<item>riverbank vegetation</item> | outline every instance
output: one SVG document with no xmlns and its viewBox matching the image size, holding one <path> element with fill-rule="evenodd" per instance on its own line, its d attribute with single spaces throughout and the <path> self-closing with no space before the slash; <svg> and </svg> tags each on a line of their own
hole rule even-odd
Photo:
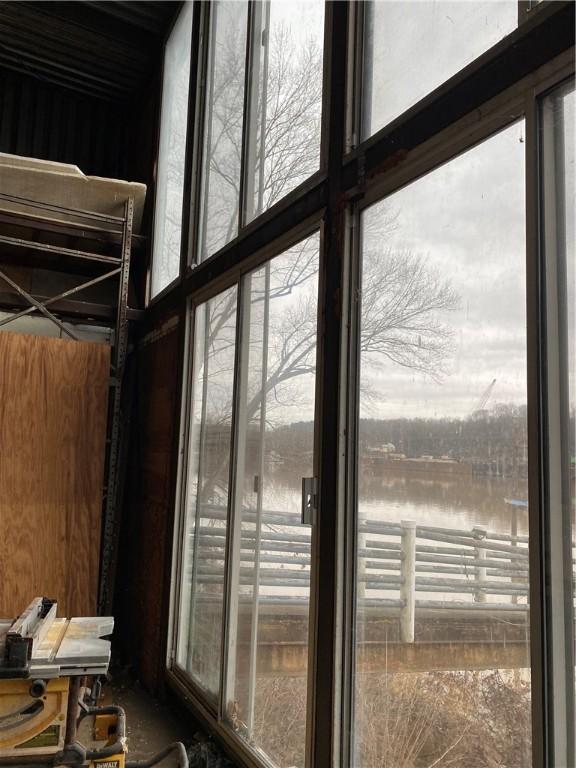
<svg viewBox="0 0 576 768">
<path fill-rule="evenodd" d="M 490 671 L 486 672 L 432 672 L 424 674 L 371 674 L 363 677 L 356 700 L 356 721 L 359 726 L 353 735 L 356 758 L 353 768 L 523 768 L 530 763 L 530 686 L 523 672 Z M 304 678 L 262 678 L 258 681 L 256 710 L 258 717 L 255 723 L 253 738 L 280 768 L 302 767 L 303 763 L 306 685 Z"/>
</svg>

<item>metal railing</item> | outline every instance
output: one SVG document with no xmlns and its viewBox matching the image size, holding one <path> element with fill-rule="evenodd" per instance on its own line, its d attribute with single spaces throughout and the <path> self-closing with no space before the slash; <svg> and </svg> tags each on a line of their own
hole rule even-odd
<svg viewBox="0 0 576 768">
<path fill-rule="evenodd" d="M 445 611 L 526 613 L 529 602 L 528 556 L 528 536 L 493 532 L 479 526 L 467 529 L 422 525 L 409 521 L 394 523 L 364 518 L 357 528 L 357 603 L 362 609 L 390 608 L 399 610 L 401 642 L 413 642 L 416 609 Z M 240 549 L 240 599 L 251 601 L 252 590 L 257 587 L 258 601 L 273 603 L 301 603 L 306 600 L 310 581 L 310 528 L 301 526 L 298 514 L 264 511 L 259 539 L 259 570 L 255 584 L 256 515 L 252 510 L 243 509 Z M 226 538 L 226 510 L 216 506 L 203 506 L 199 528 L 191 534 L 199 536 L 196 593 L 210 593 L 213 585 L 222 584 Z"/>
</svg>

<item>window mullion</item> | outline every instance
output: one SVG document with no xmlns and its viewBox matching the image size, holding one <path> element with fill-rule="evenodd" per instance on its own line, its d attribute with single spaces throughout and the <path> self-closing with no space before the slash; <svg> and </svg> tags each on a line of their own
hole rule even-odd
<svg viewBox="0 0 576 768">
<path fill-rule="evenodd" d="M 542 422 L 543 428 L 541 450 L 543 472 L 542 509 L 546 650 L 547 706 L 544 727 L 547 731 L 547 757 L 549 765 L 574 765 L 573 609 L 571 494 L 565 463 L 569 453 L 569 401 L 567 280 L 566 269 L 568 256 L 563 236 L 566 230 L 565 193 L 563 189 L 565 168 L 564 147 L 564 116 L 558 99 L 553 94 L 537 104 L 537 139 L 539 143 L 539 209 L 542 282 L 541 298 L 542 338 Z"/>
<path fill-rule="evenodd" d="M 238 233 L 246 225 L 248 218 L 248 200 L 252 198 L 251 185 L 254 176 L 250 173 L 250 149 L 252 118 L 252 108 L 254 84 L 252 74 L 254 55 L 254 38 L 255 18 L 258 14 L 258 0 L 249 0 L 248 5 L 246 54 L 245 65 L 245 77 L 243 119 L 240 179 Z"/>
<path fill-rule="evenodd" d="M 360 314 L 359 287 L 361 283 L 361 249 L 359 212 L 356 205 L 347 212 L 347 234 L 346 243 L 349 253 L 347 264 L 348 287 L 346 305 L 348 309 L 347 360 L 348 379 L 346 383 L 346 442 L 344 447 L 346 454 L 346 486 L 344 498 L 345 510 L 341 524 L 343 546 L 342 551 L 343 564 L 340 578 L 344 601 L 343 618 L 340 744 L 341 753 L 340 760 L 341 768 L 347 768 L 353 764 L 354 678 L 356 647 L 354 640 L 354 630 L 356 618 L 356 602 L 357 500 L 358 496 L 357 487 L 359 398 L 360 348 Z"/>
<path fill-rule="evenodd" d="M 312 536 L 307 748 L 307 765 L 311 768 L 337 768 L 340 759 L 339 738 L 342 615 L 340 608 L 338 551 L 341 544 L 338 533 L 342 509 L 342 439 L 344 398 L 342 384 L 345 371 L 342 358 L 346 328 L 344 293 L 345 255 L 343 248 L 346 212 L 342 204 L 342 161 L 345 145 L 345 115 L 346 93 L 344 88 L 347 66 L 345 54 L 348 36 L 348 9 L 345 3 L 329 3 L 326 7 L 326 28 L 324 60 L 327 74 L 324 104 L 325 135 L 330 137 L 328 152 L 328 203 L 321 247 L 319 305 L 319 342 L 317 388 L 315 465 L 318 469 L 319 483 L 317 522 Z"/>
<path fill-rule="evenodd" d="M 249 338 L 250 322 L 250 277 L 246 277 L 238 282 L 236 328 L 236 344 L 233 399 L 232 444 L 229 485 L 224 594 L 224 621 L 221 652 L 221 675 L 219 710 L 219 721 L 226 720 L 229 697 L 235 686 L 236 668 L 237 626 L 239 602 L 240 550 L 242 517 L 241 513 L 242 491 L 240 479 L 244 476 L 244 442 L 241 432 L 246 430 L 246 399 L 244 395 L 247 383 L 249 354 L 247 342 Z"/>
<path fill-rule="evenodd" d="M 346 129 L 346 151 L 348 152 L 357 147 L 361 142 L 362 138 L 361 134 L 362 130 L 361 120 L 362 102 L 363 42 L 364 38 L 363 31 L 367 3 L 354 3 L 349 10 L 349 33 L 348 42 L 349 48 L 346 90 L 347 94 Z"/>
<path fill-rule="evenodd" d="M 201 261 L 206 256 L 205 251 L 208 211 L 207 201 L 208 197 L 210 159 L 209 154 L 211 142 L 214 77 L 214 72 L 216 52 L 215 48 L 216 24 L 218 8 L 216 3 L 209 3 L 206 10 L 207 18 L 207 53 L 203 75 L 204 91 L 202 118 L 201 140 L 204 146 L 201 164 L 203 170 L 200 175 L 199 183 L 198 216 L 199 223 L 198 230 L 198 252 Z"/>
<path fill-rule="evenodd" d="M 545 573 L 545 534 L 543 489 L 544 485 L 543 426 L 544 391 L 542 374 L 544 326 L 541 312 L 542 286 L 542 275 L 540 269 L 539 186 L 538 137 L 537 104 L 532 94 L 527 97 L 525 122 L 526 128 L 526 239 L 527 273 L 526 277 L 527 301 L 527 392 L 528 464 L 530 468 L 528 479 L 529 537 L 530 541 L 529 560 L 531 688 L 532 708 L 532 768 L 542 768 L 547 765 L 547 725 L 549 704 L 549 694 L 546 659 L 547 653 Z"/>
<path fill-rule="evenodd" d="M 197 7 L 191 44 L 196 45 L 197 56 L 193 57 L 194 65 L 192 69 L 194 76 L 191 86 L 193 101 L 190 105 L 192 109 L 191 114 L 193 118 L 192 125 L 189 118 L 189 130 L 192 134 L 189 165 L 190 169 L 190 186 L 189 209 L 184 211 L 188 226 L 187 237 L 186 262 L 183 266 L 184 273 L 188 266 L 195 266 L 200 263 L 202 256 L 202 244 L 200 240 L 203 236 L 202 218 L 203 214 L 203 176 L 202 171 L 205 160 L 203 153 L 203 147 L 206 130 L 206 109 L 209 96 L 207 89 L 210 76 L 211 47 L 211 22 L 210 3 L 200 3 Z"/>
<path fill-rule="evenodd" d="M 188 84 L 188 98 L 185 155 L 184 162 L 184 190 L 181 215 L 182 229 L 180 259 L 180 279 L 184 276 L 190 260 L 190 256 L 194 235 L 194 219 L 191 214 L 191 204 L 193 196 L 194 180 L 193 170 L 196 156 L 197 134 L 198 87 L 199 83 L 198 73 L 201 66 L 201 57 L 195 55 L 200 48 L 200 41 L 203 12 L 201 4 L 194 7 L 190 40 L 190 68 Z"/>
</svg>

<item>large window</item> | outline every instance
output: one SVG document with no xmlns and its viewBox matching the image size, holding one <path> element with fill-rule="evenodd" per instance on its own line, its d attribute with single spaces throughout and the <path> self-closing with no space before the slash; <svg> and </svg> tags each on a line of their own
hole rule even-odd
<svg viewBox="0 0 576 768">
<path fill-rule="evenodd" d="M 181 558 L 176 660 L 181 670 L 202 688 L 215 707 L 219 701 L 229 731 L 278 768 L 305 767 L 308 639 L 312 518 L 304 519 L 303 482 L 314 484 L 315 395 L 320 237 L 315 233 L 244 276 L 239 284 L 198 307 L 193 314 L 193 337 L 186 427 L 187 433 L 181 533 Z M 223 646 L 224 620 L 228 628 Z M 285 718 L 291 722 L 290 730 L 284 727 Z M 237 328 L 240 349 L 236 355 Z"/>
<path fill-rule="evenodd" d="M 253 55 L 247 155 L 246 188 L 246 219 L 250 221 L 283 197 L 318 169 L 320 161 L 320 128 L 322 101 L 322 66 L 324 11 L 324 3 L 319 0 L 297 0 L 287 3 L 282 0 L 269 0 L 255 5 L 255 45 Z"/>
<path fill-rule="evenodd" d="M 180 605 L 177 662 L 214 699 L 220 690 L 220 652 L 223 624 L 223 601 L 231 442 L 236 310 L 236 289 L 230 289 L 197 308 L 194 314 L 194 336 L 191 359 L 192 384 L 188 419 L 187 472 L 185 476 Z"/>
<path fill-rule="evenodd" d="M 206 43 L 207 52 L 205 70 L 201 71 L 200 107 L 204 113 L 201 148 L 202 181 L 197 190 L 197 252 L 191 256 L 198 262 L 207 259 L 236 237 L 242 227 L 285 196 L 320 167 L 320 134 L 322 103 L 324 4 L 321 0 L 305 0 L 293 3 L 270 0 L 252 3 L 217 0 L 206 11 L 208 33 Z"/>
<path fill-rule="evenodd" d="M 213 254 L 237 235 L 240 221 L 239 216 L 243 125 L 248 2 L 218 2 L 211 5 L 209 47 L 206 77 L 208 86 L 205 97 L 205 118 L 202 157 L 203 162 L 201 195 L 198 204 L 200 215 L 199 245 L 200 261 Z"/>
<path fill-rule="evenodd" d="M 190 332 L 184 368 L 184 395 L 168 681 L 208 723 L 243 768 L 569 768 L 575 760 L 575 503 L 576 299 L 573 41 L 568 30 L 574 3 L 388 2 L 342 3 L 222 0 L 198 5 L 198 80 L 195 84 L 189 254 L 194 267 L 160 305 L 187 314 Z"/>
<path fill-rule="evenodd" d="M 236 457 L 235 526 L 232 556 L 230 631 L 226 701 L 227 721 L 240 736 L 270 759 L 278 768 L 304 767 L 307 689 L 308 617 L 310 586 L 310 525 L 302 525 L 302 480 L 314 476 L 313 466 L 319 236 L 315 235 L 268 262 L 264 267 L 245 276 L 242 283 L 242 331 L 238 399 L 238 440 Z"/>
<path fill-rule="evenodd" d="M 190 74 L 191 38 L 193 10 L 193 2 L 185 2 L 165 48 L 160 137 L 156 183 L 156 192 L 153 253 L 151 275 L 151 296 L 154 297 L 179 276 L 180 264 L 187 128 L 188 116 L 188 97 Z"/>
<path fill-rule="evenodd" d="M 495 765 L 526 766 L 530 761 L 530 696 L 526 391 L 525 230 L 523 123 L 518 123 L 368 209 L 362 216 L 362 258 L 358 451 L 358 494 L 354 768 L 379 768 L 384 765 L 429 765 L 450 753 L 450 766 Z"/>
</svg>

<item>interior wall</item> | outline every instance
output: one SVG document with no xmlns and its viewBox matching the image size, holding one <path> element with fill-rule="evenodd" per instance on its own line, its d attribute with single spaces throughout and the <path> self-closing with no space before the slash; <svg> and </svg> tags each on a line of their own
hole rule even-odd
<svg viewBox="0 0 576 768">
<path fill-rule="evenodd" d="M 150 247 L 152 228 L 154 204 L 156 162 L 159 116 L 160 79 L 157 73 L 138 102 L 138 109 L 132 113 L 129 129 L 130 139 L 127 143 L 126 162 L 126 172 L 129 179 L 146 184 L 147 189 L 142 221 L 141 234 L 148 238 L 147 247 L 141 258 L 132 260 L 131 273 L 132 282 L 137 292 L 138 306 L 144 307 L 146 303 L 147 269 L 151 251 Z"/>
<path fill-rule="evenodd" d="M 180 377 L 178 354 L 181 337 L 181 324 L 176 316 L 168 319 L 154 333 L 140 341 L 131 364 L 135 366 L 134 402 L 130 440 L 128 475 L 124 497 L 124 512 L 116 586 L 115 614 L 117 618 L 116 647 L 147 689 L 157 694 L 162 687 L 165 664 L 165 641 L 169 610 L 170 585 L 168 579 L 174 512 L 173 488 L 176 475 L 178 451 L 177 441 Z"/>
<path fill-rule="evenodd" d="M 125 171 L 125 140 L 127 119 L 124 110 L 119 106 L 107 101 L 86 98 L 78 91 L 65 89 L 23 74 L 0 69 L 0 152 L 15 154 L 75 164 L 87 175 L 97 175 L 123 179 Z"/>
<path fill-rule="evenodd" d="M 91 615 L 96 611 L 110 351 L 108 345 L 2 332 L 0 339 L 0 616 L 11 617 L 18 615 L 34 597 L 43 595 L 59 601 L 59 615 Z"/>
</svg>

